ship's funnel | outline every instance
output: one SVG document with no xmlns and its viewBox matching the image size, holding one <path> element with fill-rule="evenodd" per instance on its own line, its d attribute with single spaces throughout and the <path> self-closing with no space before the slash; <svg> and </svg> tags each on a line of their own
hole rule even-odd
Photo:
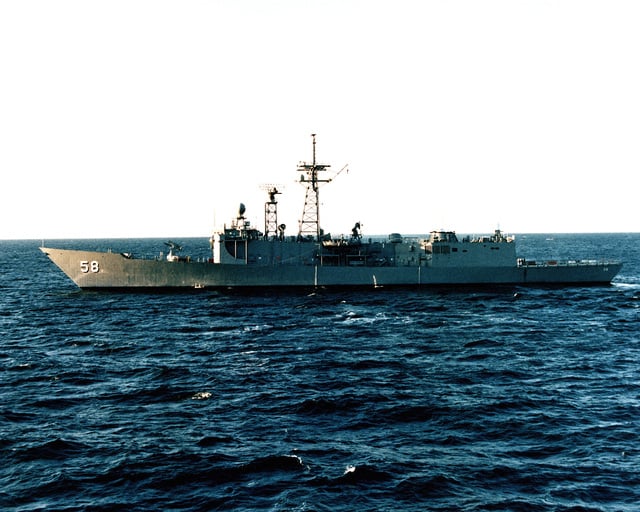
<svg viewBox="0 0 640 512">
<path fill-rule="evenodd" d="M 238 211 L 238 216 L 241 217 L 243 216 L 246 211 L 246 207 L 245 207 L 244 203 L 240 203 Z"/>
</svg>

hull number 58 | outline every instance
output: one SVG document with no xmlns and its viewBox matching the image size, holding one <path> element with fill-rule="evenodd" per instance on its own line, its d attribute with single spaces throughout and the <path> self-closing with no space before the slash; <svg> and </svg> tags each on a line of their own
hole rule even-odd
<svg viewBox="0 0 640 512">
<path fill-rule="evenodd" d="M 80 261 L 80 268 L 83 273 L 87 273 L 90 272 L 94 273 L 98 273 L 100 269 L 99 266 L 99 262 L 94 260 L 93 261 L 89 261 L 83 260 L 84 261 Z"/>
</svg>

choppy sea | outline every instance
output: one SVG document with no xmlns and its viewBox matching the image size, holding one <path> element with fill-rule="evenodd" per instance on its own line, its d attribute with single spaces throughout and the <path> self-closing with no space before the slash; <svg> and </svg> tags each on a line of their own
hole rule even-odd
<svg viewBox="0 0 640 512">
<path fill-rule="evenodd" d="M 41 241 L 0 241 L 0 509 L 12 511 L 148 510 L 331 511 L 461 510 L 466 511 L 634 511 L 640 508 L 640 234 L 518 236 L 519 255 L 532 259 L 617 258 L 626 264 L 611 286 L 400 289 L 239 293 L 198 290 L 188 293 L 81 292 L 37 249 Z M 46 241 L 49 246 L 81 247 L 153 254 L 165 249 L 161 240 L 116 240 Z M 187 253 L 207 255 L 207 240 L 179 240 Z"/>
</svg>

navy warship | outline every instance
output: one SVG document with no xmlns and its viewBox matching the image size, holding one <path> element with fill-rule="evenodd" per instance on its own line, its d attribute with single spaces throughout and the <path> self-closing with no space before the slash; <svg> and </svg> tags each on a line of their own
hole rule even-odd
<svg viewBox="0 0 640 512">
<path fill-rule="evenodd" d="M 408 237 L 395 232 L 382 239 L 363 240 L 360 223 L 356 222 L 349 236 L 333 237 L 320 228 L 320 187 L 334 179 L 341 171 L 327 179 L 328 164 L 316 163 L 316 137 L 313 133 L 313 155 L 311 163 L 301 162 L 297 170 L 306 189 L 304 206 L 297 235 L 285 235 L 286 226 L 277 222 L 277 197 L 280 193 L 277 186 L 267 187 L 268 198 L 265 204 L 264 231 L 252 225 L 245 217 L 246 209 L 242 203 L 236 217 L 210 238 L 211 252 L 208 261 L 196 261 L 180 254 L 181 246 L 169 241 L 169 254 L 154 258 L 138 258 L 129 253 L 102 252 L 41 247 L 42 251 L 81 289 L 176 289 L 181 288 L 204 289 L 251 288 L 261 289 L 295 287 L 308 288 L 459 285 L 527 285 L 554 284 L 569 285 L 610 283 L 623 266 L 620 262 L 597 260 L 533 261 L 517 256 L 515 239 L 497 230 L 491 235 L 475 237 L 458 237 L 454 231 L 437 230 L 424 237 Z"/>
</svg>

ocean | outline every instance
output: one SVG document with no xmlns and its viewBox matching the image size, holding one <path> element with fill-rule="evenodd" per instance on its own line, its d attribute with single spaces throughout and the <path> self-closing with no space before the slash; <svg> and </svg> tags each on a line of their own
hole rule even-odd
<svg viewBox="0 0 640 512">
<path fill-rule="evenodd" d="M 624 260 L 624 267 L 611 286 L 396 289 L 238 293 L 197 290 L 186 293 L 81 292 L 38 249 L 41 241 L 0 241 L 0 509 L 10 511 L 190 510 L 279 511 L 497 511 L 638 511 L 640 495 L 640 234 L 518 235 L 519 254 L 531 259 L 608 258 Z M 113 240 L 45 241 L 49 246 L 84 247 L 155 255 L 166 248 L 162 240 Z M 192 256 L 207 255 L 207 240 L 178 240 Z"/>
</svg>

